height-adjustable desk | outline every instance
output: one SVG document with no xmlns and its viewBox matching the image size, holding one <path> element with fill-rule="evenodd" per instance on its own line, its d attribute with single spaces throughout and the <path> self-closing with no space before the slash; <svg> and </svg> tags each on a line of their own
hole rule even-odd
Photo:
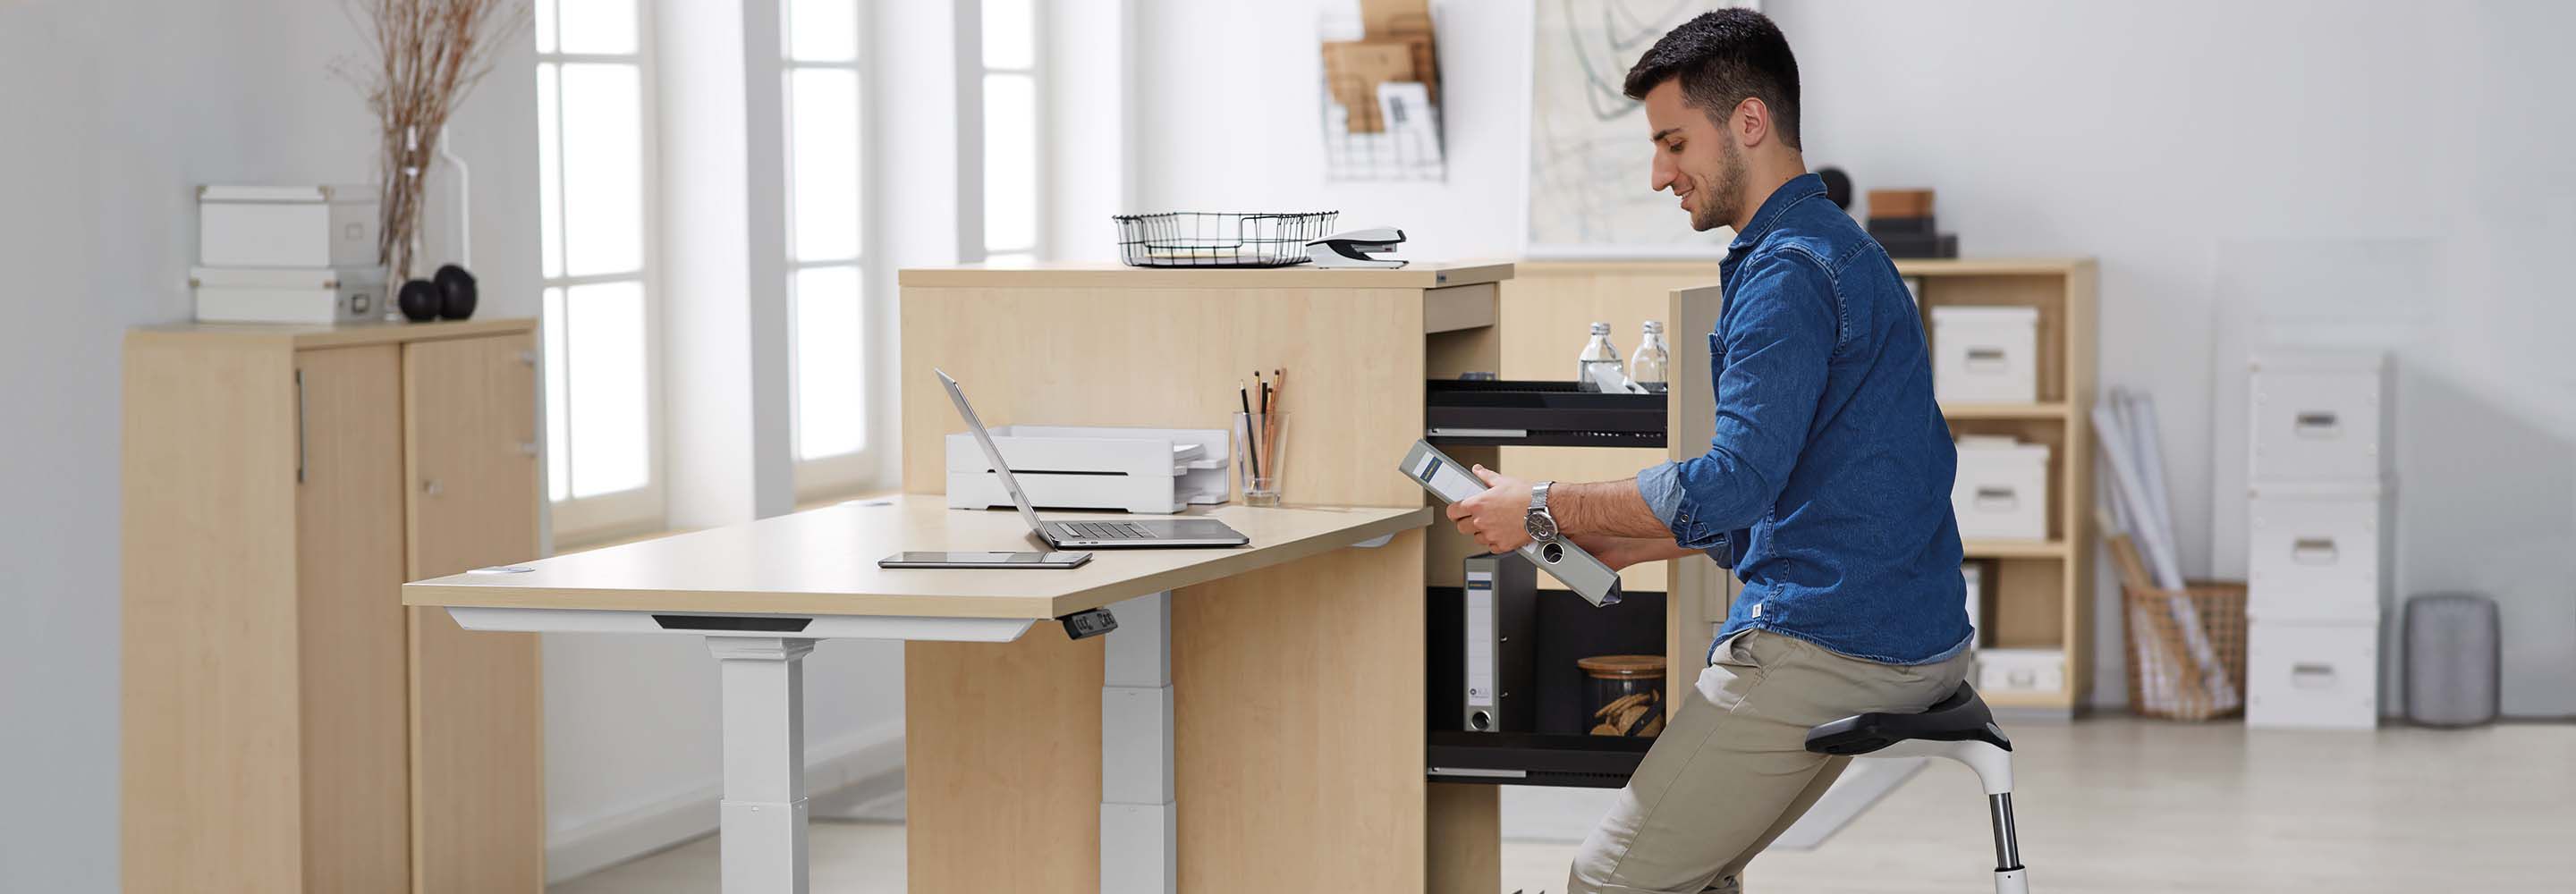
<svg viewBox="0 0 2576 894">
<path fill-rule="evenodd" d="M 1328 568 L 1343 562 L 1331 555 L 1426 525 L 1430 512 L 1421 508 L 1295 509 L 1224 508 L 1208 513 L 1248 535 L 1252 545 L 1241 549 L 1102 552 L 1083 568 L 1066 571 L 879 569 L 874 560 L 898 550 L 1005 550 L 1023 547 L 1028 531 L 1016 514 L 948 511 L 941 499 L 908 495 L 817 509 L 760 521 L 404 585 L 405 604 L 445 607 L 466 630 L 687 635 L 704 637 L 722 668 L 724 767 L 722 870 L 725 894 L 799 894 L 807 890 L 801 660 L 818 639 L 851 638 L 991 644 L 1066 638 L 1052 619 L 1115 604 L 1126 628 L 1107 634 L 1128 644 L 1162 642 L 1159 592 L 1229 580 L 1309 558 Z M 983 768 L 999 778 L 1025 774 L 1063 786 L 1100 778 L 1100 764 Z M 1034 732 L 1001 723 L 978 734 L 1007 740 Z M 937 802 L 942 792 L 915 792 L 913 802 Z"/>
<path fill-rule="evenodd" d="M 1153 270 L 1107 266 L 902 270 L 900 313 L 902 491 L 894 507 L 847 506 L 537 562 L 529 573 L 463 576 L 411 585 L 413 604 L 465 606 L 468 627 L 661 632 L 659 613 L 744 619 L 672 621 L 712 641 L 725 666 L 728 767 L 725 856 L 729 890 L 795 891 L 777 867 L 803 865 L 779 804 L 795 802 L 795 664 L 804 640 L 839 635 L 906 639 L 907 876 L 915 894 L 985 891 L 1227 892 L 1387 891 L 1490 894 L 1500 875 L 1495 788 L 1433 782 L 1425 774 L 1426 586 L 1454 586 L 1470 543 L 1431 516 L 1420 488 L 1393 467 L 1425 429 L 1425 381 L 1498 368 L 1498 287 L 1511 265 L 1418 263 L 1400 270 Z M 1249 550 L 1107 551 L 1079 571 L 904 571 L 914 589 L 887 592 L 873 560 L 900 549 L 1030 549 L 1015 514 L 944 510 L 944 436 L 964 428 L 931 369 L 955 375 L 987 423 L 1225 428 L 1252 371 L 1289 370 L 1284 493 L 1291 506 L 1344 508 L 1301 513 L 1227 506 L 1208 512 L 1254 538 Z M 1111 605 L 1120 630 L 1076 641 L 1047 619 L 1090 605 Z M 764 629 L 780 616 L 810 616 L 803 630 Z M 1080 581 L 1118 582 L 1075 593 Z M 1393 534 L 1382 547 L 1346 548 Z"/>
</svg>

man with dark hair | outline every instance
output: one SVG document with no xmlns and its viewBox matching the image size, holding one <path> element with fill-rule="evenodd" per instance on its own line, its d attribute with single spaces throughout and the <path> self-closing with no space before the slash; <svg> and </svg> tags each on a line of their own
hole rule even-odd
<svg viewBox="0 0 2576 894">
<path fill-rule="evenodd" d="M 1917 712 L 1955 691 L 1967 673 L 1973 634 L 1963 607 L 1962 550 L 1949 500 L 1957 456 L 1933 393 L 1927 343 L 1915 308 L 1885 252 L 1827 198 L 1799 151 L 1800 96 L 1795 59 L 1777 25 L 1753 10 L 1727 9 L 1701 15 L 1666 34 L 1627 74 L 1625 93 L 1643 104 L 1653 146 L 1651 189 L 1672 191 L 1698 231 L 1730 226 L 1736 234 L 1719 266 L 1726 304 L 1709 339 L 1715 390 L 1715 432 L 1706 455 L 1643 470 L 1632 480 L 1592 483 L 1523 482 L 1477 467 L 1489 490 L 1449 507 L 1449 517 L 1490 551 L 1508 552 L 1540 536 L 1569 538 L 1614 567 L 1705 553 L 1735 570 L 1744 585 L 1694 686 L 1672 694 L 1671 721 L 1573 863 L 1570 892 L 1738 892 L 1742 868 L 1814 803 L 1849 761 L 1803 750 L 1809 727 L 1860 712 Z"/>
</svg>

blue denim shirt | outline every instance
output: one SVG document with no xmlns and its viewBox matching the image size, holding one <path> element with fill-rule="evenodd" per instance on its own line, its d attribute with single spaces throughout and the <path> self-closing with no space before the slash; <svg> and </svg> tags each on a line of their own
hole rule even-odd
<svg viewBox="0 0 2576 894">
<path fill-rule="evenodd" d="M 1716 399 L 1715 433 L 1705 456 L 1643 470 L 1636 479 L 1642 497 L 1684 547 L 1704 550 L 1744 581 L 1719 637 L 1762 628 L 1807 640 L 1839 654 L 1888 664 L 1909 665 L 1944 660 L 1966 649 L 1974 638 L 1964 606 L 1961 544 L 1949 497 L 1956 469 L 1956 449 L 1933 393 L 1928 347 L 1918 311 L 1884 250 L 1825 196 L 1822 181 L 1811 173 L 1789 181 L 1773 193 L 1733 241 L 1720 265 L 1725 304 L 1709 341 Z"/>
</svg>

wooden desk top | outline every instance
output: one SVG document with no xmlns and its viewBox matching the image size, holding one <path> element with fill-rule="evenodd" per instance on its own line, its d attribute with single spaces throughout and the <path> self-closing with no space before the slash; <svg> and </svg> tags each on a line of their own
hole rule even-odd
<svg viewBox="0 0 2576 894">
<path fill-rule="evenodd" d="M 877 501 L 836 505 L 764 520 L 528 562 L 526 573 L 462 574 L 403 585 L 405 605 L 727 613 L 1049 619 L 1161 590 L 1197 584 L 1350 546 L 1355 542 L 1428 525 L 1428 508 L 1251 508 L 1229 504 L 1197 515 L 1225 522 L 1252 539 L 1251 546 L 1227 549 L 1096 550 L 1090 563 L 1073 570 L 879 569 L 876 561 L 898 551 L 1027 551 L 1037 547 L 1017 512 L 949 510 L 940 495 L 907 494 Z M 1047 519 L 1128 518 L 1123 514 L 1046 513 Z"/>
<path fill-rule="evenodd" d="M 1401 268 L 1319 268 L 1310 263 L 1276 268 L 1149 268 L 1097 262 L 1060 262 L 990 266 L 981 264 L 934 268 L 909 268 L 898 271 L 900 287 L 1019 288 L 1176 288 L 1199 289 L 1438 288 L 1504 281 L 1513 277 L 1514 264 L 1502 261 L 1413 261 Z"/>
</svg>

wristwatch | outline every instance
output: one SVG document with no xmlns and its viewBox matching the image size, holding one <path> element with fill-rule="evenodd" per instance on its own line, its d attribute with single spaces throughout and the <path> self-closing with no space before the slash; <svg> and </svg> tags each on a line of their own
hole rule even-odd
<svg viewBox="0 0 2576 894">
<path fill-rule="evenodd" d="M 1542 543 L 1555 541 L 1559 532 L 1558 526 L 1547 506 L 1548 493 L 1553 481 L 1543 481 L 1532 485 L 1531 498 L 1525 518 L 1525 530 L 1533 540 Z"/>
</svg>

